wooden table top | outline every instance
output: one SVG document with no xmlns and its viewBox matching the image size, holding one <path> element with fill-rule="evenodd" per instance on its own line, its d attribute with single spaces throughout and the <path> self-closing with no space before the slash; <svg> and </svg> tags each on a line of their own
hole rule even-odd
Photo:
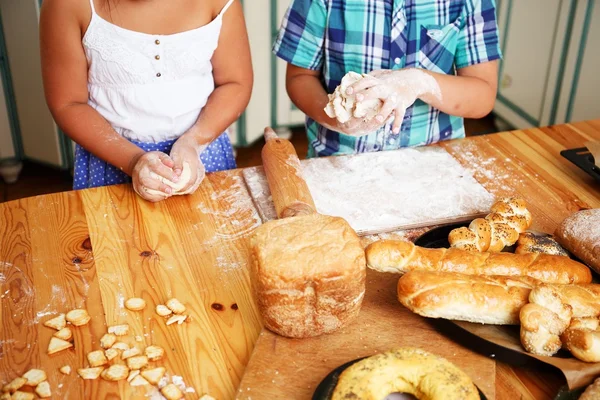
<svg viewBox="0 0 600 400">
<path fill-rule="evenodd" d="M 261 222 L 238 169 L 209 175 L 195 194 L 152 204 L 139 199 L 128 185 L 123 185 L 34 197 L 0 204 L 0 382 L 4 384 L 34 367 L 45 370 L 55 398 L 89 399 L 142 397 L 143 390 L 131 388 L 127 382 L 111 383 L 99 379 L 82 381 L 75 372 L 68 376 L 59 373 L 58 368 L 68 363 L 74 370 L 86 366 L 86 353 L 99 348 L 99 340 L 110 325 L 128 323 L 140 346 L 156 344 L 166 348 L 166 358 L 154 364 L 166 367 L 168 374 L 182 380 L 188 389 L 186 398 L 195 399 L 206 392 L 219 400 L 233 398 L 261 328 L 260 318 L 250 292 L 248 242 L 251 233 Z M 440 144 L 462 164 L 473 170 L 475 177 L 494 195 L 518 195 L 526 199 L 534 216 L 533 229 L 550 232 L 569 214 L 582 208 L 600 208 L 600 184 L 558 154 L 562 149 L 581 147 L 586 140 L 600 139 L 600 120 L 579 123 L 474 137 Z M 498 363 L 496 385 L 497 399 L 551 399 L 564 382 L 559 373 L 550 369 L 521 369 Z M 52 356 L 47 356 L 47 347 L 53 330 L 42 325 L 43 321 L 74 308 L 86 308 L 92 317 L 90 324 L 73 329 L 75 347 Z M 186 305 L 191 321 L 168 326 L 154 311 L 155 305 L 164 303 L 173 296 Z M 123 301 L 131 297 L 143 297 L 148 305 L 142 312 L 132 312 L 123 308 Z"/>
</svg>

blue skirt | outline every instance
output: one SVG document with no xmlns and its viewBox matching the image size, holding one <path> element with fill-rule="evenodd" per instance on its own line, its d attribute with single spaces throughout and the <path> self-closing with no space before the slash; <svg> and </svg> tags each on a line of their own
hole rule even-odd
<svg viewBox="0 0 600 400">
<path fill-rule="evenodd" d="M 112 165 L 98 158 L 78 145 L 76 146 L 73 189 L 76 190 L 131 182 L 131 177 Z M 206 148 L 200 155 L 200 159 L 204 165 L 207 172 L 212 172 L 236 168 L 235 160 L 231 143 L 227 134 L 223 133 Z M 130 140 L 131 142 L 147 152 L 152 151 L 159 151 L 169 154 L 172 147 L 176 140 L 172 140 L 156 143 L 146 143 Z"/>
</svg>

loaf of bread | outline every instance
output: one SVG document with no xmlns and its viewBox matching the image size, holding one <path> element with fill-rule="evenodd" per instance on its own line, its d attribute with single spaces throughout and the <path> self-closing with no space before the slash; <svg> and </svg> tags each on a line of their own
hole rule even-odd
<svg viewBox="0 0 600 400">
<path fill-rule="evenodd" d="M 456 248 L 473 251 L 490 252 L 500 252 L 504 247 L 513 245 L 517 241 L 519 234 L 529 228 L 532 221 L 531 213 L 528 210 L 524 200 L 516 198 L 505 198 L 497 200 L 491 207 L 490 212 L 485 218 L 478 218 L 472 221 L 468 227 L 462 227 L 454 229 L 450 232 L 448 239 L 450 246 Z"/>
<path fill-rule="evenodd" d="M 413 312 L 425 317 L 449 319 L 488 324 L 511 325 L 519 324 L 519 311 L 528 301 L 528 297 L 532 287 L 539 281 L 528 277 L 520 277 L 469 275 L 451 272 L 427 271 L 413 271 L 407 273 L 399 279 L 397 289 L 398 301 Z"/>
<path fill-rule="evenodd" d="M 600 209 L 591 209 L 577 212 L 566 218 L 560 225 L 555 233 L 556 238 L 561 245 L 600 274 Z"/>
<path fill-rule="evenodd" d="M 446 359 L 436 355 L 417 348 L 400 348 L 372 356 L 359 361 L 346 368 L 340 375 L 335 388 L 331 396 L 331 400 L 379 400 L 394 398 L 394 393 L 408 394 L 415 398 L 430 400 L 480 400 L 478 390 L 468 375 Z"/>
<path fill-rule="evenodd" d="M 556 283 L 590 283 L 592 278 L 589 268 L 582 264 L 562 256 L 539 254 L 483 253 L 451 248 L 428 249 L 416 246 L 411 242 L 383 240 L 369 244 L 366 250 L 367 265 L 371 268 L 383 272 L 404 273 L 415 270 L 455 272 L 474 275 L 528 276 L 543 282 Z"/>
<path fill-rule="evenodd" d="M 529 295 L 529 303 L 520 310 L 521 332 L 521 342 L 527 351 L 538 355 L 551 356 L 560 350 L 563 345 L 561 336 L 573 322 L 572 319 L 598 318 L 600 314 L 600 284 L 586 284 L 568 285 L 540 283 L 533 288 Z"/>
<path fill-rule="evenodd" d="M 364 295 L 366 269 L 364 252 L 357 235 L 344 219 L 314 214 L 271 221 L 257 228 L 253 237 L 251 246 L 254 260 L 251 279 L 258 306 L 267 328 L 283 336 L 298 338 L 314 336 L 334 331 L 350 321 L 358 315 Z"/>
<path fill-rule="evenodd" d="M 600 378 L 596 378 L 594 382 L 588 386 L 579 398 L 579 400 L 596 400 L 600 399 Z"/>
<path fill-rule="evenodd" d="M 519 237 L 515 251 L 515 254 L 537 253 L 546 254 L 568 256 L 568 252 L 560 246 L 560 245 L 556 240 L 549 236 L 538 235 L 531 232 L 524 232 L 519 235 Z"/>
</svg>

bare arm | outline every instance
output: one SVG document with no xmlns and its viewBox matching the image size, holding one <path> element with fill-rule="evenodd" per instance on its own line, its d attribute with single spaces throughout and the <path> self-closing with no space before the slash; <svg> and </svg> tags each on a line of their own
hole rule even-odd
<svg viewBox="0 0 600 400">
<path fill-rule="evenodd" d="M 82 26 L 81 21 L 86 13 L 85 3 L 72 0 L 45 0 L 42 5 L 40 19 L 40 37 L 43 80 L 47 104 L 58 126 L 72 139 L 91 153 L 131 175 L 136 161 L 145 152 L 115 132 L 107 121 L 97 112 L 88 105 L 87 72 L 87 62 L 82 44 Z"/>
<path fill-rule="evenodd" d="M 480 118 L 485 116 L 493 109 L 497 92 L 498 82 L 498 61 L 495 60 L 462 68 L 457 71 L 457 76 L 436 73 L 425 71 L 430 75 L 434 77 L 440 88 L 441 94 L 441 98 L 427 94 L 420 96 L 422 100 L 443 112 L 452 115 L 468 118 Z"/>
<path fill-rule="evenodd" d="M 218 46 L 212 58 L 213 72 L 215 84 L 215 89 L 209 98 L 196 123 L 186 134 L 192 136 L 199 146 L 207 145 L 221 134 L 234 122 L 238 119 L 248 104 L 252 90 L 253 80 L 253 74 L 247 32 L 241 3 L 236 0 L 225 13 Z M 219 1 L 223 7 L 225 1 Z"/>
<path fill-rule="evenodd" d="M 321 125 L 331 129 L 336 129 L 338 124 L 337 120 L 331 118 L 325 113 L 324 109 L 329 100 L 326 92 L 322 85 L 320 78 L 322 72 L 299 67 L 292 64 L 288 64 L 286 74 L 286 87 L 288 95 L 294 104 L 304 113 Z"/>
<path fill-rule="evenodd" d="M 87 62 L 81 41 L 83 29 L 87 22 L 89 11 L 85 9 L 85 2 L 74 0 L 45 0 L 41 9 L 40 22 L 40 35 L 42 70 L 46 100 L 54 119 L 60 128 L 72 139 L 88 151 L 132 176 L 134 190 L 143 198 L 150 201 L 159 201 L 170 195 L 172 189 L 154 177 L 155 173 L 167 179 L 177 179 L 171 169 L 172 161 L 166 154 L 157 152 L 147 153 L 118 134 L 102 116 L 87 104 L 88 97 L 87 82 Z M 148 189 L 155 190 L 154 195 Z"/>
</svg>

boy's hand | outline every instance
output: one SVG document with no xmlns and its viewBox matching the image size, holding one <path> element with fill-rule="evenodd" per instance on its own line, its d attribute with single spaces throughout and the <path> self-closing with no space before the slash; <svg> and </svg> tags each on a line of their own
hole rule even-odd
<svg viewBox="0 0 600 400">
<path fill-rule="evenodd" d="M 133 187 L 136 193 L 146 200 L 153 202 L 163 200 L 171 196 L 172 192 L 171 188 L 162 181 L 169 180 L 175 182 L 179 179 L 174 173 L 172 169 L 173 163 L 169 156 L 161 152 L 154 151 L 142 154 L 135 160 L 132 175 Z"/>
<path fill-rule="evenodd" d="M 350 86 L 347 90 L 347 94 L 355 94 L 356 100 L 361 101 L 372 99 L 378 99 L 384 102 L 381 111 L 373 120 L 382 121 L 381 125 L 389 118 L 390 114 L 394 114 L 394 121 L 392 127 L 393 133 L 399 133 L 401 125 L 403 121 L 406 110 L 421 96 L 425 94 L 432 95 L 438 98 L 441 97 L 439 86 L 434 77 L 421 70 L 412 68 L 398 70 L 379 70 L 373 71 L 361 80 Z"/>
<path fill-rule="evenodd" d="M 175 143 L 172 148 L 170 155 L 174 163 L 173 170 L 175 174 L 179 177 L 183 170 L 183 163 L 187 162 L 190 168 L 190 179 L 187 185 L 181 189 L 180 194 L 186 194 L 193 193 L 198 187 L 204 178 L 205 176 L 205 169 L 199 157 L 201 153 L 207 146 L 199 146 L 193 136 L 189 135 L 182 135 Z"/>
</svg>

